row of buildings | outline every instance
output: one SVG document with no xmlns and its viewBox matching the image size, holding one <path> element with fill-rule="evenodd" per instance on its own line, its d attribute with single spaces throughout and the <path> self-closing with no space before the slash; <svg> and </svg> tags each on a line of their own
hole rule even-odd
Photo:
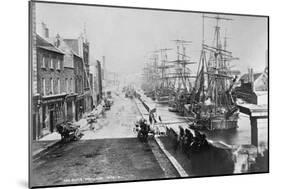
<svg viewBox="0 0 281 189">
<path fill-rule="evenodd" d="M 93 74 L 90 70 L 90 45 L 86 38 L 83 34 L 76 38 L 67 39 L 62 37 L 58 34 L 54 37 L 49 37 L 49 30 L 43 22 L 42 24 L 42 31 L 39 35 L 38 32 L 34 32 L 32 38 L 32 61 L 33 65 L 32 86 L 32 130 L 33 140 L 37 140 L 46 135 L 55 132 L 56 125 L 67 122 L 74 122 L 80 120 L 84 113 L 91 111 L 102 99 L 102 70 L 100 61 L 95 61 L 91 63 Z"/>
</svg>

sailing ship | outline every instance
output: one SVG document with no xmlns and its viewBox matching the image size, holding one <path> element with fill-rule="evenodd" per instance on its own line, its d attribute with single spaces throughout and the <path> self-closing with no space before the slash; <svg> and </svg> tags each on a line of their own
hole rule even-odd
<svg viewBox="0 0 281 189">
<path fill-rule="evenodd" d="M 178 40 L 172 40 L 176 43 L 177 49 L 176 53 L 178 58 L 174 61 L 169 61 L 169 63 L 173 64 L 175 68 L 173 73 L 169 76 L 172 79 L 174 79 L 174 92 L 172 96 L 170 97 L 170 101 L 169 105 L 170 107 L 168 110 L 172 112 L 176 112 L 180 114 L 184 114 L 184 105 L 190 103 L 191 92 L 192 86 L 190 79 L 190 78 L 195 77 L 190 75 L 191 71 L 190 70 L 187 66 L 191 64 L 194 64 L 196 62 L 192 62 L 187 58 L 191 58 L 190 57 L 186 55 L 186 45 L 191 43 L 191 41 L 180 40 L 176 39 Z"/>
<path fill-rule="evenodd" d="M 159 75 L 158 73 L 159 79 L 158 77 L 158 82 L 155 88 L 155 99 L 157 103 L 162 104 L 168 104 L 169 102 L 170 96 L 172 92 L 173 94 L 173 85 L 170 77 L 169 76 L 169 69 L 170 69 L 174 66 L 172 65 L 168 65 L 167 51 L 171 50 L 173 49 L 167 48 L 162 48 L 164 49 L 160 49 L 161 63 L 158 67 L 157 65 Z"/>
<path fill-rule="evenodd" d="M 145 95 L 153 99 L 154 100 L 156 99 L 155 94 L 156 96 L 156 92 L 155 91 L 158 85 L 159 80 L 158 67 L 158 51 L 153 51 L 153 53 L 151 57 L 150 56 L 149 61 L 143 69 L 143 81 L 141 87 L 144 92 Z"/>
<path fill-rule="evenodd" d="M 224 20 L 230 20 L 230 19 L 221 17 L 218 15 L 215 17 L 203 16 L 203 33 L 202 48 L 198 68 L 198 72 L 193 91 L 191 104 L 188 111 L 194 118 L 194 123 L 191 127 L 195 129 L 222 130 L 235 129 L 237 128 L 238 114 L 238 109 L 235 102 L 232 97 L 231 92 L 234 84 L 237 78 L 232 76 L 229 63 L 230 61 L 235 59 L 230 51 L 226 50 L 226 41 L 223 48 L 220 37 L 220 30 L 219 21 Z M 214 44 L 211 46 L 204 44 L 204 18 L 216 19 L 216 23 L 214 35 Z M 207 54 L 209 59 L 207 60 Z"/>
</svg>

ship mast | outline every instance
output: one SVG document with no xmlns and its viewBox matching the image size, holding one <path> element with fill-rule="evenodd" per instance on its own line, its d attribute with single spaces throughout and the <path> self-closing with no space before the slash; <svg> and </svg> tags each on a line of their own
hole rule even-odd
<svg viewBox="0 0 281 189">
<path fill-rule="evenodd" d="M 161 83 L 161 88 L 168 88 L 169 86 L 169 78 L 167 76 L 167 69 L 168 69 L 173 66 L 171 66 L 167 65 L 168 60 L 166 59 L 168 59 L 167 55 L 167 51 L 172 50 L 171 48 L 164 48 L 159 50 L 160 52 L 161 60 L 161 64 L 162 65 L 158 66 L 158 70 L 159 68 L 161 72 L 161 79 L 160 77 Z"/>
<path fill-rule="evenodd" d="M 219 26 L 221 20 L 229 21 L 233 19 L 222 17 L 218 15 L 214 17 L 206 16 L 203 18 L 214 19 L 216 20 L 216 22 L 214 37 L 213 46 L 210 46 L 203 44 L 204 49 L 210 51 L 210 55 L 207 67 L 208 80 L 209 86 L 208 88 L 210 93 L 211 100 L 215 101 L 214 102 L 214 110 L 215 114 L 217 112 L 217 108 L 227 104 L 227 99 L 225 96 L 224 91 L 226 91 L 226 80 L 231 78 L 228 75 L 228 73 L 227 66 L 225 61 L 226 57 L 232 57 L 232 53 L 226 50 L 226 42 L 224 50 L 220 39 L 220 28 L 221 30 L 220 24 Z"/>
<path fill-rule="evenodd" d="M 191 83 L 189 79 L 189 77 L 190 77 L 188 72 L 186 72 L 186 65 L 189 64 L 193 64 L 196 62 L 192 62 L 186 59 L 189 58 L 186 54 L 186 45 L 190 44 L 192 42 L 190 41 L 180 40 L 176 39 L 178 40 L 171 40 L 174 41 L 176 43 L 177 49 L 177 60 L 175 61 L 169 61 L 169 63 L 175 63 L 176 65 L 176 73 L 171 77 L 173 77 L 177 80 L 178 84 L 178 89 L 180 89 L 181 83 L 184 87 L 185 92 L 188 92 L 187 87 L 187 81 L 189 85 L 189 90 L 191 87 Z M 182 52 L 180 52 L 180 49 L 182 49 Z"/>
<path fill-rule="evenodd" d="M 155 91 L 157 87 L 159 79 L 158 72 L 158 51 L 152 51 L 152 53 L 147 60 L 147 64 L 146 62 L 144 69 L 143 67 L 143 84 L 142 84 L 146 89 L 153 90 Z"/>
<path fill-rule="evenodd" d="M 205 70 L 206 58 L 206 54 L 204 46 L 205 45 L 204 32 L 204 20 L 205 16 L 203 13 L 202 18 L 202 44 L 200 57 L 198 66 L 197 75 L 194 86 L 192 96 L 192 103 L 201 102 L 204 104 L 205 100 L 205 86 L 204 88 L 205 82 L 205 74 L 204 76 Z"/>
</svg>

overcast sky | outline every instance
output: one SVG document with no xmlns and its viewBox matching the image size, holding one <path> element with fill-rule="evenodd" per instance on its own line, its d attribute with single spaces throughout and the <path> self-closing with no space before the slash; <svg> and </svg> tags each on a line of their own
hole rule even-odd
<svg viewBox="0 0 281 189">
<path fill-rule="evenodd" d="M 37 30 L 40 34 L 40 22 L 44 22 L 50 30 L 50 35 L 55 36 L 58 32 L 63 38 L 76 37 L 82 32 L 85 24 L 87 38 L 90 43 L 90 61 L 101 60 L 102 55 L 106 57 L 106 65 L 109 70 L 121 73 L 135 73 L 140 72 L 150 51 L 161 48 L 175 48 L 175 43 L 170 40 L 181 39 L 193 41 L 187 48 L 187 53 L 191 58 L 192 61 L 198 62 L 200 54 L 202 37 L 202 14 L 198 13 L 177 12 L 133 9 L 115 8 L 56 4 L 36 3 L 36 14 Z M 265 66 L 267 43 L 267 22 L 266 18 L 260 17 L 236 16 L 225 15 L 225 17 L 233 19 L 232 21 L 221 21 L 221 34 L 224 38 L 226 32 L 228 39 L 228 50 L 232 51 L 234 56 L 240 59 L 231 63 L 244 74 L 251 66 L 255 71 L 262 71 Z M 205 19 L 205 42 L 210 45 L 214 34 L 215 20 Z M 175 60 L 175 53 L 171 50 L 167 56 L 171 60 Z M 191 69 L 195 70 L 195 67 Z"/>
</svg>

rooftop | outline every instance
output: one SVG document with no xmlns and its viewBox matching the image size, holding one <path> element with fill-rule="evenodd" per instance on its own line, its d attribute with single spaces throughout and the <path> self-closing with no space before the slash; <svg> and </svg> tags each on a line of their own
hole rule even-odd
<svg viewBox="0 0 281 189">
<path fill-rule="evenodd" d="M 37 34 L 36 37 L 37 43 L 37 47 L 50 51 L 55 52 L 60 54 L 64 54 L 64 52 L 59 49 L 46 39 Z"/>
<path fill-rule="evenodd" d="M 243 75 L 242 75 L 240 79 L 241 80 L 242 80 L 247 83 L 248 81 L 249 83 L 249 74 L 247 73 Z M 254 80 L 255 81 L 258 77 L 262 75 L 264 73 L 260 72 L 262 73 L 257 73 L 253 74 Z"/>
<path fill-rule="evenodd" d="M 63 52 L 56 48 L 49 46 L 37 46 L 38 48 L 45 49 L 46 50 L 55 52 L 61 54 L 65 54 Z"/>
</svg>

